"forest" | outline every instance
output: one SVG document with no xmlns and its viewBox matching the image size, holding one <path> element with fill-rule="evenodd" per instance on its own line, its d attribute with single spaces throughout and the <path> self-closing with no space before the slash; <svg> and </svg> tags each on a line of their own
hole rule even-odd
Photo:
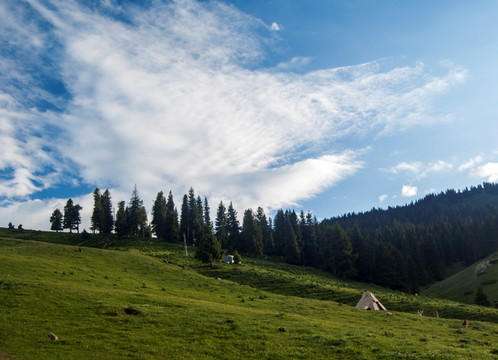
<svg viewBox="0 0 498 360">
<path fill-rule="evenodd" d="M 150 223 L 145 208 L 135 186 L 129 202 L 119 201 L 115 218 L 109 189 L 102 192 L 97 188 L 94 192 L 94 207 L 91 219 L 91 232 L 106 234 L 116 233 L 118 239 L 127 236 L 146 238 L 153 236 L 168 242 L 180 242 L 197 248 L 197 257 L 208 263 L 220 258 L 223 250 L 232 253 L 236 252 L 253 256 L 276 256 L 291 264 L 309 266 L 325 270 L 341 278 L 373 283 L 389 288 L 416 293 L 419 287 L 442 279 L 447 269 L 457 263 L 470 264 L 494 252 L 498 247 L 498 184 L 485 183 L 462 191 L 449 190 L 436 194 L 430 194 L 422 199 L 403 206 L 375 209 L 365 212 L 348 214 L 318 221 L 313 214 L 279 209 L 272 218 L 267 216 L 261 206 L 257 210 L 247 209 L 243 212 L 241 224 L 232 203 L 219 202 L 212 222 L 208 199 L 196 196 L 193 187 L 183 197 L 180 211 L 176 208 L 171 190 L 167 197 L 160 190 L 153 204 Z M 62 213 L 59 209 L 55 209 L 50 219 L 52 230 L 79 230 L 81 206 L 69 199 Z"/>
</svg>

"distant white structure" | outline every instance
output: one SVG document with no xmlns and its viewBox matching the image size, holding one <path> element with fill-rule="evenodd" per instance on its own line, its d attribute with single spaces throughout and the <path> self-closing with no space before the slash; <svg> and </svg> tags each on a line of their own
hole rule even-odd
<svg viewBox="0 0 498 360">
<path fill-rule="evenodd" d="M 377 311 L 381 310 L 385 311 L 387 310 L 380 302 L 371 292 L 367 291 L 366 291 L 361 298 L 356 306 L 356 308 L 367 310 L 372 310 Z"/>
<path fill-rule="evenodd" d="M 227 255 L 226 257 L 225 255 L 223 262 L 229 264 L 235 263 L 234 262 L 234 256 L 232 255 Z"/>
</svg>

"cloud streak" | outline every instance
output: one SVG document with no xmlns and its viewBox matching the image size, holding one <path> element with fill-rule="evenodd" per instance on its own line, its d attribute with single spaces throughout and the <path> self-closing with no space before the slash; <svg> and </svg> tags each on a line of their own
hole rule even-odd
<svg viewBox="0 0 498 360">
<path fill-rule="evenodd" d="M 48 43 L 53 42 L 58 55 L 57 65 L 50 68 L 69 96 L 48 90 L 33 80 L 30 72 L 20 73 L 45 102 L 55 103 L 60 110 L 33 108 L 14 104 L 27 94 L 11 80 L 0 90 L 3 101 L 1 112 L 2 139 L 8 151 L 1 165 L 11 178 L 0 182 L 0 196 L 12 199 L 26 198 L 69 177 L 80 177 L 88 184 L 110 187 L 123 194 L 137 184 L 144 198 L 152 199 L 157 191 L 171 189 L 179 195 L 192 185 L 202 194 L 216 199 L 233 200 L 237 207 L 262 206 L 269 208 L 291 206 L 316 195 L 360 170 L 364 164 L 358 159 L 361 152 L 354 149 L 330 150 L 330 144 L 339 139 L 384 134 L 439 119 L 431 114 L 430 99 L 463 81 L 466 72 L 450 65 L 442 76 L 427 73 L 423 64 L 387 69 L 379 62 L 335 69 L 324 69 L 302 74 L 288 73 L 285 69 L 265 68 L 260 65 L 278 36 L 275 27 L 238 11 L 234 7 L 217 2 L 175 1 L 167 4 L 155 3 L 149 7 L 112 8 L 109 2 L 104 9 L 86 7 L 74 1 L 49 1 L 50 5 L 32 0 L 25 5 L 38 15 L 35 19 L 20 15 L 12 8 L 2 7 L 0 22 L 10 17 L 18 18 L 22 26 L 10 21 L 10 32 L 18 35 L 4 41 L 28 54 L 46 51 L 43 55 L 50 58 Z M 0 60 L 0 69 L 7 69 L 10 60 L 4 55 Z M 31 35 L 37 35 L 30 44 L 22 44 Z M 120 16 L 110 16 L 113 11 Z"/>
</svg>

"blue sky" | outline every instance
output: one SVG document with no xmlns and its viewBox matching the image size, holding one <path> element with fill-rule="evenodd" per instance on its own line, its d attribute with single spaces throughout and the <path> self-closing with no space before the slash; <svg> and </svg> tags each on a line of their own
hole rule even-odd
<svg viewBox="0 0 498 360">
<path fill-rule="evenodd" d="M 21 224 L 26 228 L 48 229 L 50 213 L 57 207 L 62 208 L 69 197 L 83 205 L 83 227 L 88 227 L 94 187 L 109 188 L 114 202 L 128 200 L 135 183 L 149 211 L 157 192 L 172 190 L 177 204 L 192 185 L 200 196 L 207 196 L 213 210 L 219 201 L 232 202 L 239 212 L 262 205 L 270 215 L 278 207 L 309 211 L 321 218 L 409 203 L 430 193 L 498 181 L 497 104 L 498 64 L 498 1 L 335 1 L 331 0 L 211 1 L 135 1 L 6 0 L 0 6 L 0 221 Z"/>
</svg>

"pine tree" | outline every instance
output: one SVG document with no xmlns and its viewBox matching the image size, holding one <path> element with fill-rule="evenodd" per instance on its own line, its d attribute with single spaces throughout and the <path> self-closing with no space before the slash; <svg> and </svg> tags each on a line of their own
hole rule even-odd
<svg viewBox="0 0 498 360">
<path fill-rule="evenodd" d="M 170 190 L 166 204 L 166 209 L 165 228 L 164 232 L 165 240 L 169 242 L 176 242 L 180 241 L 180 232 L 178 220 L 178 213 L 175 206 L 172 193 Z"/>
<path fill-rule="evenodd" d="M 198 247 L 195 254 L 195 257 L 205 263 L 211 263 L 216 260 L 219 260 L 221 256 L 221 245 L 212 233 L 207 233 L 199 242 Z"/>
<path fill-rule="evenodd" d="M 143 200 L 140 199 L 136 185 L 135 186 L 129 204 L 127 208 L 127 217 L 126 215 L 127 223 L 127 227 L 129 231 L 132 235 L 136 237 L 140 234 L 145 235 L 145 230 L 147 223 L 147 216 L 145 208 L 143 205 Z"/>
<path fill-rule="evenodd" d="M 475 304 L 482 306 L 490 306 L 490 302 L 488 298 L 484 292 L 482 287 L 478 286 L 476 292 L 475 298 L 474 300 Z"/>
<path fill-rule="evenodd" d="M 191 228 L 190 214 L 188 202 L 188 196 L 184 193 L 183 200 L 181 209 L 180 226 L 180 236 L 182 240 L 185 237 L 188 245 L 192 245 Z"/>
<path fill-rule="evenodd" d="M 255 218 L 251 209 L 247 209 L 244 213 L 243 221 L 242 230 L 240 234 L 240 239 L 238 249 L 244 252 L 257 256 L 261 256 L 263 252 L 263 242 L 261 230 Z"/>
<path fill-rule="evenodd" d="M 239 237 L 240 233 L 240 224 L 237 218 L 237 213 L 233 206 L 231 201 L 227 210 L 227 233 L 228 237 L 229 249 L 236 249 L 238 246 Z"/>
<path fill-rule="evenodd" d="M 228 233 L 228 220 L 225 207 L 222 201 L 220 201 L 217 210 L 215 222 L 215 235 L 219 242 L 220 242 L 223 249 L 228 249 L 229 244 Z"/>
<path fill-rule="evenodd" d="M 127 212 L 125 206 L 125 201 L 120 201 L 118 204 L 118 210 L 116 216 L 116 220 L 115 227 L 118 237 L 122 237 L 127 235 L 129 232 L 127 225 L 128 224 L 127 217 Z"/>
<path fill-rule="evenodd" d="M 74 205 L 73 201 L 70 197 L 67 202 L 64 208 L 64 212 L 63 227 L 65 229 L 69 229 L 71 233 L 75 228 L 79 234 L 79 225 L 81 222 L 80 210 L 83 208 L 78 204 Z"/>
<path fill-rule="evenodd" d="M 262 207 L 258 207 L 256 215 L 256 220 L 259 227 L 261 229 L 263 246 L 263 252 L 267 254 L 273 254 L 273 247 L 274 249 L 273 239 L 270 226 L 264 211 Z"/>
<path fill-rule="evenodd" d="M 101 232 L 105 234 L 109 234 L 112 232 L 114 225 L 114 218 L 113 213 L 112 202 L 110 192 L 107 188 L 102 195 L 101 200 L 103 211 L 102 221 L 101 228 Z"/>
<path fill-rule="evenodd" d="M 57 232 L 63 230 L 63 223 L 62 225 L 63 216 L 60 210 L 59 209 L 55 209 L 52 214 L 50 218 L 51 228 L 51 230 L 55 230 Z M 13 224 L 9 223 L 12 227 L 13 229 Z M 9 228 L 11 228 L 10 225 Z"/>
<path fill-rule="evenodd" d="M 160 191 L 157 195 L 152 208 L 152 217 L 151 224 L 152 230 L 158 238 L 165 239 L 166 237 L 165 231 L 166 229 L 166 221 L 167 213 L 166 204 L 166 200 L 162 191 Z"/>
<path fill-rule="evenodd" d="M 209 206 L 207 197 L 205 197 L 204 200 L 204 222 L 203 220 L 204 228 L 204 232 L 207 233 L 213 233 L 213 225 L 211 221 L 210 214 L 210 208 Z"/>
<path fill-rule="evenodd" d="M 96 188 L 93 193 L 94 199 L 94 206 L 91 218 L 91 225 L 90 229 L 95 233 L 97 231 L 101 232 L 104 214 L 104 210 L 102 204 L 101 194 L 99 188 Z"/>
</svg>

